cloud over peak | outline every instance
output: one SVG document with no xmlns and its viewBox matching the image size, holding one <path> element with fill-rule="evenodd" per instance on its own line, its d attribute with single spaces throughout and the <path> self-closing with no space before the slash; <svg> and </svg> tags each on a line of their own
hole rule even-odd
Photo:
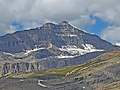
<svg viewBox="0 0 120 90">
<path fill-rule="evenodd" d="M 110 26 L 106 28 L 102 31 L 102 38 L 106 40 L 109 40 L 115 44 L 116 42 L 120 42 L 120 27 L 112 26 Z"/>
<path fill-rule="evenodd" d="M 84 28 L 87 25 L 91 25 L 96 24 L 96 20 L 90 17 L 90 16 L 100 18 L 102 21 L 110 23 L 114 25 L 114 27 L 117 27 L 117 29 L 120 25 L 120 17 L 119 19 L 120 11 L 120 1 L 118 0 L 33 0 L 0 0 L 0 13 L 1 11 L 0 18 L 0 34 L 4 34 L 10 31 L 11 33 L 11 29 L 10 27 L 11 25 L 16 28 L 12 29 L 15 31 L 17 28 L 11 23 L 15 22 L 23 26 L 23 28 L 29 28 L 39 26 L 44 23 L 48 21 L 55 22 L 57 23 L 63 20 L 65 20 L 76 26 L 80 28 Z M 111 30 L 109 31 L 110 26 L 103 31 L 102 35 L 104 38 L 108 39 L 108 37 L 105 37 L 103 34 L 104 33 L 106 29 L 110 32 Z"/>
</svg>

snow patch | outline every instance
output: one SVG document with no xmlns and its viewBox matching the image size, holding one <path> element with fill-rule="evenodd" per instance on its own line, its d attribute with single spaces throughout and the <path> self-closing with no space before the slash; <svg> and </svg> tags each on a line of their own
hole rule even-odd
<svg viewBox="0 0 120 90">
<path fill-rule="evenodd" d="M 119 63 L 118 61 L 117 63 Z"/>
<path fill-rule="evenodd" d="M 73 37 L 77 37 L 77 35 L 73 34 L 66 34 L 68 35 L 64 34 L 57 35 L 59 34 L 56 35 L 61 36 Z"/>
<path fill-rule="evenodd" d="M 44 49 L 48 49 L 52 48 L 52 44 L 50 43 L 48 47 L 40 47 L 44 44 L 39 45 L 35 45 L 35 49 L 31 50 L 26 50 L 26 54 L 25 52 L 24 55 L 28 55 L 29 53 L 33 52 Z"/>
<path fill-rule="evenodd" d="M 77 35 L 73 34 L 69 34 L 67 35 L 60 35 L 63 36 L 73 37 L 77 37 Z"/>
<path fill-rule="evenodd" d="M 3 54 L 9 55 L 14 57 L 14 55 L 10 53 L 3 52 Z"/>
<path fill-rule="evenodd" d="M 21 79 L 19 80 L 22 82 L 25 80 Z"/>
<path fill-rule="evenodd" d="M 32 52 L 33 52 L 44 49 L 46 48 L 36 48 L 32 50 L 26 50 L 26 53 L 23 54 L 27 55 Z"/>
<path fill-rule="evenodd" d="M 101 49 L 96 49 L 93 45 L 89 44 L 84 44 L 86 45 L 86 49 L 92 52 L 99 51 L 105 51 Z"/>
<path fill-rule="evenodd" d="M 61 56 L 57 56 L 57 58 L 74 58 L 76 56 L 65 56 L 59 55 Z"/>
<path fill-rule="evenodd" d="M 70 45 L 62 46 L 62 48 L 58 48 L 62 51 L 66 51 L 71 54 L 74 55 L 76 54 L 83 55 L 87 53 L 89 53 L 99 51 L 103 51 L 105 50 L 96 49 L 93 45 L 89 44 L 82 44 L 82 45 L 84 48 L 85 49 L 77 48 L 78 47 L 74 45 Z"/>
<path fill-rule="evenodd" d="M 85 87 L 82 88 L 85 89 Z"/>
<path fill-rule="evenodd" d="M 50 43 L 49 47 L 46 49 L 48 49 L 52 48 L 52 44 Z"/>
<path fill-rule="evenodd" d="M 120 46 L 120 43 L 116 43 L 117 46 Z"/>
<path fill-rule="evenodd" d="M 40 83 L 44 80 L 38 80 L 38 85 L 39 85 L 43 87 L 47 87 L 47 86 Z"/>
</svg>

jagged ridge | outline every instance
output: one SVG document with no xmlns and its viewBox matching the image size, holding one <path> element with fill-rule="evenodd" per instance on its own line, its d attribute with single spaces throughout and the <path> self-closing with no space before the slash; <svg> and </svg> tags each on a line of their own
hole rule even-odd
<svg viewBox="0 0 120 90">
<path fill-rule="evenodd" d="M 87 33 L 74 27 L 67 22 L 65 21 L 63 21 L 57 24 L 49 23 L 44 24 L 42 27 L 38 27 L 33 29 L 21 31 L 18 31 L 12 34 L 8 34 L 4 36 L 0 37 L 0 51 L 1 51 L 0 55 L 0 59 L 1 65 L 0 70 L 1 76 L 3 76 L 9 73 L 23 72 L 36 70 L 40 70 L 44 69 L 60 67 L 78 64 L 82 63 L 95 57 L 103 53 L 108 51 L 113 50 L 119 49 L 119 47 L 111 44 L 106 41 L 99 38 L 98 36 Z"/>
</svg>

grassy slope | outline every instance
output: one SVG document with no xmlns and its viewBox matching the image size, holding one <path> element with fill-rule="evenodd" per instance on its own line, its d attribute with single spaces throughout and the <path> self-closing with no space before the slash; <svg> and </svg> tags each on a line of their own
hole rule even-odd
<svg viewBox="0 0 120 90">
<path fill-rule="evenodd" d="M 80 71 L 91 67 L 95 67 L 101 64 L 104 64 L 105 63 L 112 58 L 114 58 L 120 55 L 120 50 L 116 50 L 118 51 L 114 51 L 107 53 L 101 55 L 96 58 L 93 59 L 85 63 L 77 65 L 70 66 L 59 68 L 45 70 L 33 72 L 23 73 L 14 74 L 8 75 L 12 77 L 12 75 L 15 79 L 17 76 L 21 76 L 21 78 L 25 78 L 23 77 L 28 78 L 30 78 L 38 76 L 42 76 L 48 74 L 60 74 L 64 76 L 68 76 L 79 72 Z"/>
<path fill-rule="evenodd" d="M 85 63 L 78 65 L 63 67 L 61 68 L 51 69 L 40 71 L 33 72 L 29 72 L 26 74 L 27 73 L 12 74 L 6 77 L 3 78 L 6 78 L 11 77 L 15 78 L 21 76 L 23 79 L 23 77 L 26 78 L 31 78 L 35 77 L 40 78 L 44 77 L 44 79 L 53 79 L 55 78 L 67 76 L 66 78 L 68 78 L 72 77 L 72 78 L 74 81 L 81 80 L 85 78 L 90 78 L 91 75 L 94 74 L 98 73 L 102 71 L 104 71 L 104 72 L 107 76 L 107 71 L 104 70 L 104 68 L 105 68 L 120 62 L 120 50 L 116 50 L 116 51 L 109 52 L 101 55 Z M 106 87 L 107 89 L 109 85 L 110 87 L 110 85 L 114 87 L 114 85 L 117 85 L 113 83 L 108 85 L 108 86 L 102 83 L 99 84 L 102 86 L 104 86 L 100 88 Z M 51 77 L 53 78 L 47 78 L 44 76 Z M 120 85 L 119 83 L 117 87 L 120 87 Z M 58 82 L 58 84 L 62 84 L 61 83 Z M 66 83 L 68 82 L 64 82 L 63 84 Z M 91 86 L 94 87 L 95 87 L 95 85 Z M 115 88 L 113 89 L 115 90 Z M 53 83 L 54 85 L 54 82 Z"/>
</svg>

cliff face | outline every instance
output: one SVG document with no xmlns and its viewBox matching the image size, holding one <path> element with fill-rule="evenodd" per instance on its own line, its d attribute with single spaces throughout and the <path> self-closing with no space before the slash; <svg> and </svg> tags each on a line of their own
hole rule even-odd
<svg viewBox="0 0 120 90">
<path fill-rule="evenodd" d="M 4 52 L 15 53 L 19 53 L 25 51 L 23 50 L 34 49 L 35 47 L 35 45 L 47 44 L 51 43 L 56 46 L 60 48 L 62 44 L 63 45 L 76 45 L 78 47 L 83 48 L 82 44 L 91 44 L 95 47 L 99 49 L 110 50 L 116 49 L 117 47 L 99 38 L 98 36 L 90 34 L 83 32 L 83 31 L 71 26 L 68 22 L 64 21 L 63 21 L 58 24 L 47 23 L 42 26 L 42 27 L 23 31 L 19 31 L 12 34 L 8 34 L 4 36 L 0 37 L 0 51 Z"/>
<path fill-rule="evenodd" d="M 64 67 L 67 66 L 79 64 L 83 63 L 91 59 L 96 57 L 101 54 L 105 52 L 92 52 L 94 53 L 90 53 L 82 56 L 77 56 L 79 57 L 68 59 L 67 57 L 66 59 L 64 58 L 62 59 L 52 58 L 36 61 L 38 62 L 31 62 L 17 61 L 17 60 L 13 62 L 9 62 L 9 61 L 2 62 L 2 64 L 0 66 L 0 77 L 3 77 L 1 76 L 7 75 L 12 73 L 25 72 L 34 71 L 47 69 L 54 68 Z"/>
<path fill-rule="evenodd" d="M 82 63 L 95 57 L 107 51 L 119 49 L 119 47 L 117 46 L 115 46 L 108 42 L 99 38 L 98 36 L 87 33 L 72 26 L 67 22 L 65 21 L 63 21 L 57 24 L 49 23 L 44 24 L 42 27 L 38 27 L 33 29 L 21 31 L 18 31 L 12 34 L 8 34 L 4 36 L 0 37 L 0 64 L 0 72 L 1 76 L 11 73 L 22 72 L 37 70 L 60 67 L 78 64 L 81 63 Z"/>
</svg>

